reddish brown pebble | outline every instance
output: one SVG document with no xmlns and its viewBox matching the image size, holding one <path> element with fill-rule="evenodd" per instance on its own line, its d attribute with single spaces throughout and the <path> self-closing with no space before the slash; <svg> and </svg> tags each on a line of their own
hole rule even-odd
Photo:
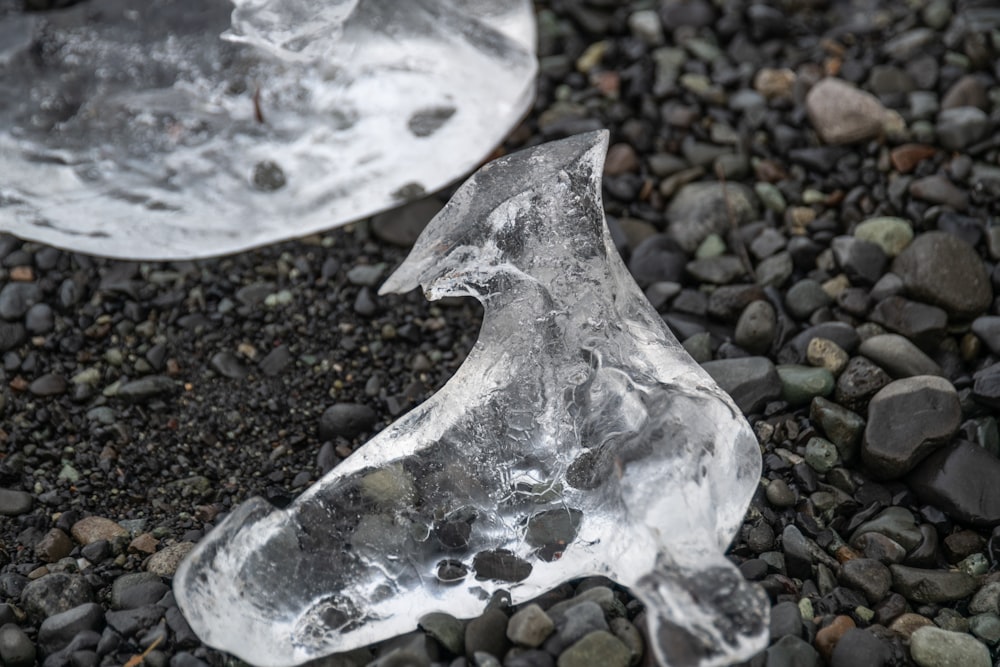
<svg viewBox="0 0 1000 667">
<path fill-rule="evenodd" d="M 922 161 L 933 156 L 936 152 L 935 148 L 927 145 L 912 143 L 908 143 L 899 146 L 893 149 L 890 154 L 890 160 L 894 168 L 901 173 L 909 173 Z"/>
<path fill-rule="evenodd" d="M 159 541 L 150 533 L 143 533 L 133 539 L 129 545 L 128 550 L 131 553 L 140 553 L 151 554 L 155 553 Z"/>
<path fill-rule="evenodd" d="M 827 663 L 829 662 L 836 646 L 842 636 L 848 631 L 856 627 L 855 622 L 848 616 L 841 615 L 834 618 L 831 623 L 817 632 L 814 643 L 815 647 Z"/>
</svg>

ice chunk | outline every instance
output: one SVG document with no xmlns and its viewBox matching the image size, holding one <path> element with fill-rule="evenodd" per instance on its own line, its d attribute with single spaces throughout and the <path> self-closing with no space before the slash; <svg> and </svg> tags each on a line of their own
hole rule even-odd
<svg viewBox="0 0 1000 667">
<path fill-rule="evenodd" d="M 222 254 L 336 226 L 433 192 L 469 172 L 489 154 L 527 110 L 534 95 L 534 20 L 530 0 L 235 0 L 149 0 L 90 0 L 63 10 L 31 14 L 15 10 L 0 11 L 0 141 L 0 230 L 78 251 L 126 258 L 189 258 Z"/>
<path fill-rule="evenodd" d="M 497 159 L 477 172 L 430 223 L 406 260 L 383 286 L 382 292 L 404 292 L 421 285 L 429 298 L 472 294 L 486 307 L 480 337 L 464 364 L 440 391 L 371 440 L 282 511 L 257 498 L 241 506 L 193 549 L 175 577 L 175 597 L 202 640 L 259 665 L 289 665 L 411 631 L 421 615 L 437 609 L 463 618 L 479 615 L 493 592 L 505 588 L 517 604 L 578 576 L 605 575 L 628 587 L 647 605 L 653 649 L 663 664 L 709 666 L 745 660 L 767 645 L 767 598 L 724 557 L 759 480 L 761 458 L 755 436 L 733 402 L 683 350 L 634 283 L 615 250 L 602 216 L 601 177 L 608 134 L 596 131 Z"/>
</svg>

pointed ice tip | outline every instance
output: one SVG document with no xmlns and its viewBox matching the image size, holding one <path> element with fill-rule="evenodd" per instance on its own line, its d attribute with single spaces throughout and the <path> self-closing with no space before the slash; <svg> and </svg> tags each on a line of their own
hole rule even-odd
<svg viewBox="0 0 1000 667">
<path fill-rule="evenodd" d="M 428 261 L 415 260 L 412 253 L 409 257 L 387 278 L 377 292 L 381 296 L 388 294 L 405 294 L 421 286 L 421 279 Z"/>
</svg>

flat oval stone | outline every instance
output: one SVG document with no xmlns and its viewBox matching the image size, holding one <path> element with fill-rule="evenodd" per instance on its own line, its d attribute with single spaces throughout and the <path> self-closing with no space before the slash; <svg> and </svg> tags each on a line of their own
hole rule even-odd
<svg viewBox="0 0 1000 667">
<path fill-rule="evenodd" d="M 964 667 L 991 667 L 990 652 L 984 644 L 966 633 L 952 632 L 932 626 L 925 626 L 914 631 L 910 638 L 910 655 L 919 667 L 941 667 L 945 665 L 960 665 Z"/>
<path fill-rule="evenodd" d="M 723 390 L 729 394 L 743 413 L 748 414 L 759 411 L 769 402 L 781 396 L 782 387 L 780 378 L 774 365 L 767 357 L 745 357 L 747 358 L 725 359 L 707 362 L 701 365 Z"/>
<path fill-rule="evenodd" d="M 900 378 L 918 375 L 944 375 L 940 366 L 919 348 L 903 336 L 896 334 L 881 334 L 865 339 L 859 347 L 859 353 L 869 358 L 895 378 Z"/>
<path fill-rule="evenodd" d="M 834 389 L 835 381 L 832 373 L 824 368 L 796 365 L 779 365 L 777 369 L 782 388 L 782 397 L 792 405 L 802 405 L 808 403 L 817 396 L 821 397 L 829 395 Z"/>
<path fill-rule="evenodd" d="M 956 601 L 970 596 L 979 588 L 975 579 L 964 572 L 915 568 L 901 565 L 890 565 L 893 580 L 892 589 L 912 602 L 924 604 L 933 604 Z"/>
<path fill-rule="evenodd" d="M 1000 461 L 982 448 L 967 442 L 960 441 L 935 452 L 926 458 L 907 478 L 907 483 L 923 502 L 933 505 L 959 521 L 978 526 L 1000 526 L 1000 485 L 996 484 L 1000 477 Z"/>
</svg>

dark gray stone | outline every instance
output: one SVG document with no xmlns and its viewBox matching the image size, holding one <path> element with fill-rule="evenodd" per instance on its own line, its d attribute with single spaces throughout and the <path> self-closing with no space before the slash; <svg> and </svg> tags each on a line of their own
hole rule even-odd
<svg viewBox="0 0 1000 667">
<path fill-rule="evenodd" d="M 993 292 L 989 276 L 979 255 L 971 245 L 948 233 L 936 231 L 919 234 L 911 243 L 894 261 L 892 271 L 902 278 L 907 293 L 914 299 L 940 307 L 956 318 L 971 319 L 985 312 L 992 302 Z"/>
<path fill-rule="evenodd" d="M 177 383 L 169 377 L 158 375 L 150 375 L 124 384 L 118 388 L 117 395 L 126 400 L 137 403 L 145 402 L 153 398 L 164 396 L 175 393 L 178 388 Z"/>
<path fill-rule="evenodd" d="M 892 381 L 888 374 L 865 357 L 855 356 L 849 361 L 847 366 L 838 378 L 835 393 L 835 401 L 847 409 L 860 413 L 865 412 L 869 401 L 878 391 Z"/>
<path fill-rule="evenodd" d="M 836 261 L 852 283 L 874 285 L 884 272 L 888 259 L 881 247 L 873 243 L 867 242 L 852 236 L 840 236 L 833 239 L 831 246 Z"/>
<path fill-rule="evenodd" d="M 332 440 L 338 437 L 352 438 L 371 430 L 374 426 L 376 418 L 375 412 L 367 406 L 355 403 L 338 403 L 326 409 L 319 419 L 318 431 L 321 440 Z"/>
<path fill-rule="evenodd" d="M 820 663 L 820 657 L 816 650 L 807 642 L 797 636 L 787 635 L 780 639 L 767 649 L 765 667 L 817 667 Z"/>
<path fill-rule="evenodd" d="M 964 572 L 915 568 L 902 565 L 890 565 L 893 582 L 892 589 L 912 602 L 923 604 L 933 604 L 957 601 L 970 596 L 979 588 L 975 579 Z"/>
<path fill-rule="evenodd" d="M 870 313 L 870 321 L 902 335 L 924 349 L 934 349 L 945 334 L 948 321 L 947 313 L 940 308 L 911 300 L 898 296 L 890 296 L 877 303 Z"/>
<path fill-rule="evenodd" d="M 24 609 L 33 620 L 40 622 L 51 616 L 94 601 L 94 594 L 90 585 L 83 576 L 63 573 L 50 573 L 29 583 L 21 593 L 21 602 Z"/>
<path fill-rule="evenodd" d="M 922 501 L 939 508 L 952 517 L 964 523 L 989 527 L 1000 525 L 1000 477 L 1000 460 L 982 448 L 967 442 L 960 441 L 934 452 L 907 477 L 907 484 Z"/>
<path fill-rule="evenodd" d="M 801 637 L 804 629 L 801 612 L 797 604 L 790 601 L 776 603 L 771 609 L 770 624 L 770 634 L 772 642 L 786 636 Z"/>
<path fill-rule="evenodd" d="M 727 359 L 706 362 L 703 367 L 722 389 L 732 396 L 737 405 L 746 415 L 760 411 L 768 402 L 778 399 L 781 395 L 781 382 L 774 364 L 767 357 L 749 357 L 745 358 Z"/>
<path fill-rule="evenodd" d="M 881 601 L 889 591 L 892 584 L 892 577 L 888 568 L 877 560 L 866 558 L 855 558 L 843 563 L 838 579 L 841 584 L 864 594 L 870 605 L 874 605 Z"/>
<path fill-rule="evenodd" d="M 894 381 L 879 391 L 869 402 L 868 419 L 862 450 L 862 460 L 877 478 L 894 479 L 906 474 L 924 458 L 950 440 L 960 426 L 962 415 L 958 393 L 950 382 L 937 376 L 921 375 Z"/>
<path fill-rule="evenodd" d="M 852 628 L 845 633 L 837 643 L 831 656 L 830 667 L 880 667 L 887 666 L 892 657 L 892 649 L 886 642 L 878 638 L 869 631 L 857 628 Z"/>
<path fill-rule="evenodd" d="M 37 283 L 31 282 L 8 282 L 0 291 L 0 317 L 9 321 L 20 320 L 32 306 L 40 301 L 42 297 L 42 293 Z"/>
<path fill-rule="evenodd" d="M 104 611 L 100 604 L 94 603 L 87 603 L 66 611 L 50 616 L 43 621 L 39 629 L 38 638 L 39 647 L 46 656 L 57 652 L 69 645 L 77 634 L 85 630 L 98 631 L 102 630 L 104 626 Z"/>
<path fill-rule="evenodd" d="M 16 516 L 24 514 L 31 511 L 33 504 L 33 497 L 27 492 L 5 489 L 0 488 L 0 515 L 7 516 Z"/>
<path fill-rule="evenodd" d="M 35 666 L 36 652 L 35 646 L 24 631 L 16 625 L 9 623 L 0 627 L 0 662 L 7 667 L 31 667 Z"/>
<path fill-rule="evenodd" d="M 882 334 L 868 338 L 862 342 L 859 348 L 859 353 L 869 358 L 895 378 L 902 378 L 920 375 L 934 375 L 943 376 L 943 372 L 939 365 L 919 348 L 904 337 L 897 334 Z"/>
</svg>

